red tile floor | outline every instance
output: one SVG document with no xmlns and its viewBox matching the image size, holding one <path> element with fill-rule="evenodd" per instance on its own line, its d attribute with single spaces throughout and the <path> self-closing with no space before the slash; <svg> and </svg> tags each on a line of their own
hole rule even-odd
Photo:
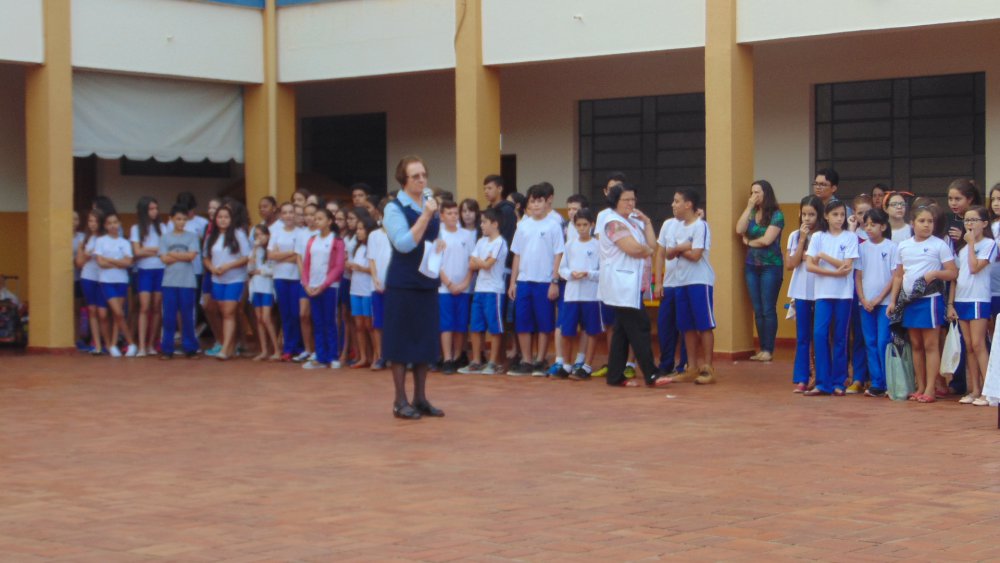
<svg viewBox="0 0 1000 563">
<path fill-rule="evenodd" d="M 791 394 L 788 359 L 764 365 L 747 362 L 718 364 L 719 384 L 710 387 L 678 386 L 664 390 L 607 388 L 602 380 L 580 383 L 500 376 L 431 376 L 431 399 L 448 413 L 445 418 L 404 423 L 390 417 L 391 384 L 388 372 L 301 370 L 294 366 L 247 362 L 118 360 L 84 357 L 0 356 L 0 561 L 95 561 L 592 560 L 897 560 L 1000 560 L 1000 441 L 996 408 L 960 406 L 952 400 L 925 405 L 859 397 L 807 398 Z"/>
</svg>

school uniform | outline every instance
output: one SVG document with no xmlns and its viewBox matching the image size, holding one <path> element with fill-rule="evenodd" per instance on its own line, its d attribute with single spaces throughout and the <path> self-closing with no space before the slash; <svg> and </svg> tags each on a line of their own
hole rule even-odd
<svg viewBox="0 0 1000 563">
<path fill-rule="evenodd" d="M 127 268 L 100 268 L 98 277 L 102 294 L 105 300 L 116 298 L 124 298 L 128 295 L 129 277 Z M 118 260 L 133 257 L 131 242 L 120 236 L 116 237 L 105 235 L 98 238 L 93 252 L 98 256 Z"/>
<path fill-rule="evenodd" d="M 908 224 L 904 224 L 904 226 L 898 229 L 891 229 L 891 238 L 897 245 L 913 236 L 913 232 L 912 227 Z"/>
<path fill-rule="evenodd" d="M 382 329 L 384 325 L 384 291 L 388 269 L 392 254 L 392 247 L 385 230 L 380 228 L 369 234 L 368 243 L 368 254 L 375 266 L 378 284 L 383 290 L 375 289 L 372 294 L 372 329 Z"/>
<path fill-rule="evenodd" d="M 459 283 L 464 280 L 469 273 L 469 261 L 476 244 L 473 232 L 459 227 L 455 232 L 449 232 L 446 227 L 440 230 L 439 239 L 444 241 L 445 247 L 442 253 L 441 272 L 453 283 Z M 449 332 L 464 333 L 468 331 L 472 288 L 472 284 L 459 294 L 454 294 L 442 284 L 439 289 L 440 329 L 442 333 Z"/>
<path fill-rule="evenodd" d="M 953 254 L 948 244 L 939 238 L 932 236 L 919 242 L 914 238 L 904 240 L 898 247 L 899 262 L 903 267 L 902 291 L 912 292 L 915 282 L 931 271 L 941 270 L 944 263 L 955 260 Z M 922 329 L 937 328 L 944 324 L 945 309 L 943 299 L 940 293 L 932 293 L 912 301 L 904 308 L 902 323 L 905 328 L 917 328 Z"/>
<path fill-rule="evenodd" d="M 101 269 L 94 254 L 96 245 L 99 237 L 95 236 L 91 236 L 86 242 L 84 246 L 85 252 L 91 256 L 80 270 L 80 284 L 85 304 L 89 306 L 107 307 L 107 303 L 101 290 L 99 281 Z"/>
<path fill-rule="evenodd" d="M 371 317 L 372 313 L 372 301 L 371 296 L 374 290 L 371 276 L 369 272 L 370 266 L 367 244 L 359 244 L 349 261 L 357 266 L 367 269 L 363 271 L 353 271 L 353 279 L 349 290 L 352 316 Z"/>
<path fill-rule="evenodd" d="M 250 279 L 249 288 L 251 303 L 253 307 L 272 307 L 274 304 L 274 281 L 273 277 L 275 264 L 274 260 L 264 258 L 266 253 L 264 249 L 260 248 L 254 247 L 252 259 L 254 267 L 254 274 Z"/>
<path fill-rule="evenodd" d="M 283 355 L 298 356 L 304 349 L 300 324 L 299 301 L 302 290 L 300 274 L 297 264 L 294 260 L 290 262 L 276 262 L 273 267 L 273 284 L 280 317 L 283 337 Z M 300 228 L 290 229 L 281 228 L 272 230 L 268 245 L 268 252 L 296 252 L 300 244 L 304 248 L 305 242 L 300 240 L 305 237 L 306 231 Z"/>
<path fill-rule="evenodd" d="M 886 391 L 885 350 L 892 338 L 887 313 L 887 308 L 891 295 L 891 291 L 869 312 L 862 307 L 859 311 L 862 339 L 865 347 L 868 371 L 873 389 Z M 898 265 L 898 245 L 890 239 L 884 239 L 877 245 L 870 240 L 859 246 L 859 258 L 856 262 L 856 270 L 862 271 L 862 289 L 866 298 L 871 299 L 877 296 L 888 286 L 892 284 L 894 272 Z M 854 378 L 857 382 L 857 371 Z"/>
<path fill-rule="evenodd" d="M 303 287 L 318 287 L 323 289 L 318 295 L 310 297 L 310 307 L 314 331 L 316 362 L 323 364 L 328 364 L 338 359 L 339 355 L 338 345 L 337 312 L 339 286 L 345 269 L 344 242 L 332 232 L 325 236 L 317 235 L 311 238 L 306 245 L 302 276 Z"/>
<path fill-rule="evenodd" d="M 195 333 L 195 306 L 198 283 L 195 273 L 195 264 L 201 263 L 200 242 L 197 235 L 186 230 L 178 233 L 171 229 L 159 238 L 159 254 L 164 255 L 175 251 L 196 253 L 193 261 L 178 261 L 164 267 L 162 283 L 162 293 L 163 325 L 161 345 L 161 353 L 170 357 L 174 352 L 174 338 L 177 328 L 177 317 L 181 318 L 182 350 L 189 355 L 196 354 L 200 346 Z"/>
<path fill-rule="evenodd" d="M 839 277 L 820 275 L 815 275 L 814 292 L 815 298 L 813 340 L 816 358 L 816 389 L 826 393 L 842 390 L 848 373 L 848 353 L 847 349 L 852 305 L 854 301 L 854 279 L 853 270 L 848 275 Z M 858 259 L 858 240 L 855 234 L 845 230 L 836 235 L 826 232 L 818 232 L 812 235 L 806 255 L 815 258 L 822 252 L 838 260 Z M 833 270 L 834 266 L 820 259 L 817 264 L 824 269 Z M 830 346 L 830 329 L 833 329 L 833 347 Z"/>
<path fill-rule="evenodd" d="M 349 313 L 351 310 L 351 295 L 350 290 L 353 282 L 354 272 L 350 270 L 345 270 L 342 278 L 340 282 L 339 297 L 339 305 L 345 308 Z M 356 235 L 354 235 L 340 238 L 344 242 L 345 256 L 349 257 L 353 256 L 358 244 Z"/>
<path fill-rule="evenodd" d="M 970 245 L 966 244 L 959 252 L 957 258 L 959 274 L 956 283 L 956 287 L 954 307 L 960 320 L 968 320 L 989 319 L 991 315 L 991 265 L 989 265 L 978 273 L 973 274 L 969 266 Z M 988 261 L 992 264 L 997 258 L 997 244 L 993 239 L 985 238 L 974 245 L 974 252 L 977 259 Z"/>
<path fill-rule="evenodd" d="M 516 282 L 515 315 L 516 322 L 515 329 L 517 333 L 551 333 L 555 330 L 554 303 L 548 297 L 548 290 L 552 282 L 558 282 L 558 272 L 554 271 L 554 258 L 564 252 L 564 243 L 561 228 L 555 221 L 548 218 L 539 220 L 529 217 L 519 223 L 510 251 L 519 256 L 519 269 Z"/>
<path fill-rule="evenodd" d="M 789 285 L 787 296 L 794 301 L 796 328 L 796 351 L 793 370 L 793 384 L 807 384 L 810 378 L 810 365 L 815 299 L 814 289 L 816 276 L 807 270 L 807 262 L 804 254 L 802 260 L 793 271 Z M 789 237 L 787 244 L 788 255 L 796 253 L 800 244 L 806 243 L 801 238 L 801 231 L 795 230 Z"/>
<path fill-rule="evenodd" d="M 870 375 L 868 367 L 868 355 L 867 348 L 863 334 L 863 329 L 861 319 L 862 308 L 856 289 L 852 301 L 852 308 L 850 324 L 850 334 L 851 338 L 850 359 L 853 382 L 863 383 L 870 380 Z M 854 234 L 858 238 L 859 250 L 864 247 L 868 240 L 868 234 L 860 227 Z M 855 271 L 859 271 L 860 257 L 853 265 Z"/>
<path fill-rule="evenodd" d="M 993 262 L 988 268 L 990 272 L 991 302 L 991 316 L 996 317 L 1000 312 L 1000 262 Z M 1000 239 L 1000 221 L 995 221 L 991 226 L 994 240 Z"/>
<path fill-rule="evenodd" d="M 603 332 L 598 297 L 598 291 L 600 256 L 600 246 L 597 239 L 592 238 L 584 243 L 578 238 L 566 245 L 559 271 L 561 279 L 566 280 L 564 297 L 559 314 L 559 325 L 563 336 L 576 337 L 580 326 L 590 336 L 597 336 Z M 586 278 L 572 279 L 572 272 L 587 272 Z"/>
<path fill-rule="evenodd" d="M 613 212 L 611 208 L 606 208 L 598 213 L 596 218 L 594 232 L 596 238 L 600 239 L 600 235 L 604 232 L 607 220 Z M 611 329 L 615 322 L 615 312 L 613 308 L 601 301 L 600 308 L 603 325 L 605 330 Z"/>
<path fill-rule="evenodd" d="M 473 256 L 482 260 L 495 259 L 495 263 L 491 268 L 478 270 L 474 290 L 471 313 L 470 332 L 487 332 L 491 334 L 503 334 L 503 313 L 506 295 L 504 270 L 508 251 L 506 242 L 503 237 L 498 235 L 492 240 L 485 236 L 480 238 L 473 251 Z"/>
<path fill-rule="evenodd" d="M 217 301 L 239 301 L 242 297 L 248 275 L 248 268 L 245 264 L 239 267 L 230 269 L 221 275 L 212 274 L 212 298 Z M 210 260 L 214 268 L 250 256 L 251 248 L 246 234 L 240 229 L 234 229 L 234 236 L 238 248 L 234 251 L 225 245 L 225 234 L 220 234 L 211 249 Z"/>
<path fill-rule="evenodd" d="M 704 249 L 701 258 L 695 262 L 681 256 L 677 258 L 674 281 L 676 285 L 676 318 L 677 329 L 682 332 L 711 330 L 715 328 L 713 287 L 715 279 L 714 271 L 709 263 L 709 255 L 711 244 L 711 234 L 707 223 L 701 219 L 697 219 L 690 223 L 678 222 L 666 241 L 669 249 L 690 241 L 693 250 Z"/>
<path fill-rule="evenodd" d="M 81 268 L 76 266 L 76 260 L 78 251 L 81 244 L 86 239 L 86 235 L 82 232 L 76 231 L 73 236 L 72 245 L 72 254 L 74 273 L 74 294 L 75 298 L 80 299 L 84 297 L 80 281 L 81 279 Z"/>
<path fill-rule="evenodd" d="M 136 260 L 134 265 L 137 271 L 137 292 L 161 292 L 165 265 L 158 255 L 143 257 Z M 156 229 L 157 225 L 150 223 L 144 236 L 140 236 L 139 225 L 132 225 L 130 232 L 130 242 L 135 243 L 142 247 L 159 247 L 161 234 Z"/>
<path fill-rule="evenodd" d="M 677 285 L 675 271 L 677 267 L 678 258 L 665 259 L 663 266 L 664 270 L 663 277 L 660 281 L 663 294 L 660 300 L 657 323 L 658 327 L 658 342 L 660 349 L 660 355 L 659 370 L 664 373 L 670 373 L 676 370 L 681 371 L 687 366 L 687 355 L 685 342 L 678 329 L 676 320 L 677 314 Z M 665 249 L 672 244 L 671 240 L 674 235 L 674 229 L 682 223 L 674 218 L 669 218 L 662 224 L 657 242 L 660 247 Z M 678 341 L 680 342 L 680 355 L 679 360 L 675 365 L 675 358 Z"/>
<path fill-rule="evenodd" d="M 306 251 L 309 241 L 315 236 L 319 234 L 319 230 L 311 230 L 304 227 L 297 228 L 298 236 L 295 249 L 301 260 L 304 262 L 307 253 Z M 309 298 L 305 291 L 305 288 L 300 282 L 299 287 L 299 298 L 302 299 L 308 300 Z M 343 285 L 343 279 L 341 279 L 340 284 Z M 343 239 L 339 239 L 343 243 Z"/>
</svg>

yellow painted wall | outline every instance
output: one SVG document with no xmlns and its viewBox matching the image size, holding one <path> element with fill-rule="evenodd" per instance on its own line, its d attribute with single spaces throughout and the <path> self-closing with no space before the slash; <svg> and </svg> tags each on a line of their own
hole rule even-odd
<svg viewBox="0 0 1000 563">
<path fill-rule="evenodd" d="M 0 231 L 3 237 L 3 244 L 0 244 L 0 274 L 19 276 L 19 282 L 10 284 L 10 288 L 23 301 L 28 300 L 28 285 L 27 281 L 28 267 L 28 250 L 27 212 L 0 212 Z"/>
</svg>

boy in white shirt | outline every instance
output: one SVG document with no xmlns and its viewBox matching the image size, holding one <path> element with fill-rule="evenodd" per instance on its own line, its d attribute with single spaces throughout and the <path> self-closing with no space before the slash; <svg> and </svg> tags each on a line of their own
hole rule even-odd
<svg viewBox="0 0 1000 563">
<path fill-rule="evenodd" d="M 372 364 L 371 369 L 377 371 L 385 369 L 387 364 L 382 357 L 382 349 L 381 345 L 384 322 L 384 296 L 386 276 L 392 255 L 392 246 L 383 226 L 369 234 L 368 251 L 374 269 L 372 277 L 374 288 L 372 295 L 372 329 L 374 356 L 375 360 Z M 382 215 L 389 200 L 383 199 L 379 206 L 379 214 Z"/>
<path fill-rule="evenodd" d="M 451 200 L 444 200 L 440 206 L 440 216 L 442 225 L 436 247 L 442 254 L 439 294 L 440 334 L 443 361 L 441 371 L 445 374 L 455 374 L 457 369 L 456 360 L 460 356 L 464 346 L 464 337 L 469 325 L 472 272 L 470 268 L 470 259 L 476 243 L 473 232 L 459 228 L 459 211 L 458 204 Z"/>
<path fill-rule="evenodd" d="M 681 223 L 677 218 L 669 218 L 661 225 L 654 263 L 654 283 L 661 282 L 655 294 L 659 297 L 658 324 L 658 341 L 660 349 L 660 361 L 658 367 L 661 373 L 668 374 L 676 372 L 680 376 L 687 368 L 687 347 L 677 325 L 677 284 L 676 280 L 677 258 L 666 260 L 666 250 L 676 229 Z M 678 341 L 680 341 L 680 356 L 675 363 Z"/>
<path fill-rule="evenodd" d="M 566 280 L 564 299 L 559 315 L 561 333 L 564 340 L 563 349 L 568 352 L 572 352 L 572 345 L 577 335 L 578 327 L 582 327 L 587 339 L 582 334 L 579 340 L 577 363 L 572 367 L 572 371 L 563 368 L 559 375 L 578 380 L 585 380 L 591 378 L 592 364 L 597 341 L 596 337 L 603 332 L 598 298 L 598 283 L 600 254 L 599 243 L 592 236 L 595 215 L 588 209 L 574 211 L 573 229 L 577 234 L 577 238 L 567 243 L 563 259 L 560 265 L 560 276 Z"/>
<path fill-rule="evenodd" d="M 512 265 L 511 283 L 508 292 L 508 297 L 515 300 L 516 330 L 524 361 L 508 371 L 508 375 L 521 376 L 526 375 L 545 376 L 547 371 L 545 356 L 550 336 L 555 329 L 554 304 L 559 294 L 558 270 L 564 247 L 561 225 L 547 218 L 545 188 L 537 184 L 528 190 L 528 215 L 519 224 L 510 249 L 515 255 Z M 529 363 L 533 333 L 537 333 L 538 340 L 533 363 Z"/>
<path fill-rule="evenodd" d="M 470 270 L 478 272 L 472 304 L 471 323 L 470 327 L 472 347 L 471 363 L 457 371 L 464 374 L 479 373 L 490 375 L 499 373 L 498 361 L 502 345 L 504 299 L 504 269 L 508 252 L 506 242 L 500 234 L 501 214 L 496 208 L 488 208 L 482 213 L 481 222 L 483 234 L 476 245 L 469 262 Z M 480 363 L 483 335 L 487 331 L 490 339 L 490 353 L 489 362 L 484 366 Z"/>
</svg>

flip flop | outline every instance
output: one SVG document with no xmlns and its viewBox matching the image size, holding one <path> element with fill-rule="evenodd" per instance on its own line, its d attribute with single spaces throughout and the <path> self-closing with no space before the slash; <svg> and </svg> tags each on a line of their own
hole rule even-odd
<svg viewBox="0 0 1000 563">
<path fill-rule="evenodd" d="M 922 395 L 916 400 L 920 403 L 932 403 L 936 402 L 937 399 L 934 397 L 926 395 Z"/>
</svg>

